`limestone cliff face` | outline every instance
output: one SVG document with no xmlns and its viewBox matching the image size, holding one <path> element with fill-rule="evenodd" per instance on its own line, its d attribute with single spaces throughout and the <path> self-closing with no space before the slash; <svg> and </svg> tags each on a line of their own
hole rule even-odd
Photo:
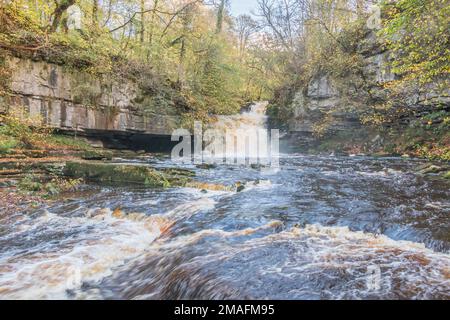
<svg viewBox="0 0 450 320">
<path fill-rule="evenodd" d="M 351 80 L 339 79 L 333 79 L 333 77 L 325 73 L 318 73 L 312 78 L 307 87 L 296 93 L 292 103 L 294 113 L 294 117 L 289 124 L 289 130 L 294 133 L 312 134 L 314 126 L 324 119 L 325 115 L 329 117 L 329 126 L 328 130 L 333 132 L 351 130 L 360 127 L 359 117 L 354 108 L 358 103 L 356 96 L 358 93 L 349 84 Z M 394 79 L 394 75 L 392 74 L 387 66 L 387 54 L 383 52 L 373 52 L 365 57 L 364 74 L 366 80 L 378 85 Z M 356 98 L 352 102 L 352 96 Z"/>
<path fill-rule="evenodd" d="M 312 133 L 313 131 L 313 126 L 328 112 L 332 111 L 339 105 L 340 101 L 339 93 L 326 74 L 318 74 L 309 84 L 305 91 L 300 91 L 296 93 L 293 101 L 294 111 L 294 117 L 289 126 L 290 131 Z M 337 119 L 338 115 L 333 113 L 333 116 Z M 339 125 L 336 120 L 333 125 Z"/>
<path fill-rule="evenodd" d="M 362 58 L 361 65 L 358 70 L 346 70 L 345 75 L 340 77 L 325 71 L 318 71 L 305 86 L 295 93 L 290 110 L 293 110 L 293 117 L 289 123 L 290 136 L 294 137 L 293 141 L 300 143 L 313 141 L 313 133 L 322 122 L 327 121 L 327 133 L 334 134 L 345 131 L 349 132 L 363 127 L 360 122 L 360 116 L 359 112 L 367 110 L 377 102 L 389 100 L 386 92 L 383 87 L 385 83 L 396 79 L 390 68 L 390 53 L 382 49 L 373 32 L 369 32 L 360 43 L 356 51 Z M 431 85 L 426 88 L 419 88 L 411 84 L 402 94 L 402 103 L 410 112 L 412 118 L 404 118 L 396 125 L 405 126 L 415 117 L 419 117 L 433 111 L 437 106 L 450 112 L 450 88 L 444 89 Z"/>
<path fill-rule="evenodd" d="M 51 126 L 65 130 L 85 133 L 112 132 L 126 134 L 138 134 L 163 136 L 170 135 L 178 125 L 179 117 L 175 108 L 168 108 L 162 111 L 152 111 L 146 108 L 145 101 L 149 101 L 137 84 L 125 79 L 121 81 L 93 77 L 87 73 L 70 71 L 61 66 L 50 63 L 10 57 L 7 62 L 11 71 L 11 86 L 12 96 L 8 104 L 3 104 L 3 109 L 18 106 L 23 106 L 27 108 L 31 115 L 41 115 L 44 122 Z"/>
</svg>

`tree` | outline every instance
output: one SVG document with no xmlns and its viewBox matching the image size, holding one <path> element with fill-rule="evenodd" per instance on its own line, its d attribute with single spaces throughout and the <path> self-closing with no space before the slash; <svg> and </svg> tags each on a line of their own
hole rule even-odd
<svg viewBox="0 0 450 320">
<path fill-rule="evenodd" d="M 277 41 L 280 46 L 289 51 L 295 51 L 298 43 L 302 40 L 304 23 L 307 19 L 310 6 L 309 2 L 306 0 L 258 0 L 258 15 L 261 19 L 264 27 L 270 30 L 275 41 Z"/>
<path fill-rule="evenodd" d="M 99 8 L 98 4 L 98 0 L 91 0 L 93 1 L 92 6 L 92 25 L 96 27 L 98 26 L 98 12 Z"/>
<path fill-rule="evenodd" d="M 149 36 L 149 45 L 151 46 L 153 41 L 153 37 L 155 28 L 157 11 L 158 10 L 159 0 L 154 0 L 153 10 L 151 16 L 150 24 L 149 29 L 150 27 Z"/>
<path fill-rule="evenodd" d="M 145 74 L 146 79 L 143 87 L 152 93 L 155 101 L 146 102 L 146 105 L 168 106 L 178 102 L 173 101 L 167 102 L 167 92 L 159 90 L 159 83 L 170 84 L 170 89 L 179 92 L 190 102 L 190 107 L 197 114 L 205 115 L 219 113 L 223 114 L 237 112 L 244 98 L 250 100 L 267 93 L 265 83 L 274 83 L 269 78 L 273 74 L 265 69 L 267 65 L 254 55 L 255 50 L 250 49 L 252 36 L 258 29 L 258 23 L 249 16 L 240 17 L 234 22 L 227 12 L 230 0 L 54 0 L 18 0 L 10 7 L 21 12 L 20 18 L 11 23 L 11 28 L 15 27 L 15 34 L 30 34 L 34 32 L 27 28 L 34 26 L 41 36 L 35 37 L 37 43 L 30 43 L 30 38 L 16 39 L 11 37 L 11 41 L 0 46 L 7 47 L 17 47 L 17 43 L 25 50 L 39 50 L 44 47 L 54 47 L 56 52 L 62 48 L 68 52 L 61 56 L 61 62 L 76 68 L 85 68 L 93 74 L 110 74 L 117 72 L 141 79 L 141 74 Z M 56 32 L 65 24 L 64 19 L 71 20 L 71 6 L 76 4 L 80 10 L 81 22 L 86 26 L 92 26 L 81 31 L 47 37 L 45 30 Z M 47 39 L 46 43 L 39 43 L 42 39 Z"/>
<path fill-rule="evenodd" d="M 239 54 L 241 61 L 247 46 L 249 40 L 251 36 L 257 32 L 260 28 L 258 24 L 251 16 L 245 14 L 238 16 L 235 20 L 235 30 L 238 36 L 238 42 Z"/>
<path fill-rule="evenodd" d="M 385 15 L 384 26 L 379 34 L 384 37 L 387 46 L 392 52 L 395 58 L 393 62 L 393 72 L 401 76 L 395 84 L 407 84 L 411 81 L 415 81 L 422 85 L 444 81 L 444 85 L 448 88 L 449 84 L 450 62 L 450 52 L 449 48 L 450 38 L 448 30 L 450 26 L 450 7 L 447 2 L 438 0 L 401 0 L 394 3 L 387 2 L 383 3 L 383 11 Z"/>
<path fill-rule="evenodd" d="M 141 23 L 140 30 L 140 42 L 142 43 L 144 42 L 145 30 L 146 21 L 145 20 L 145 15 L 146 11 L 145 4 L 145 0 L 140 0 L 140 11 L 141 9 L 140 16 Z"/>
<path fill-rule="evenodd" d="M 76 3 L 76 0 L 60 0 L 60 3 L 56 0 L 54 0 L 55 2 L 56 7 L 52 15 L 53 19 L 52 26 L 51 24 L 50 31 L 55 33 L 60 24 L 62 19 L 63 14 L 67 11 L 68 8 Z"/>
<path fill-rule="evenodd" d="M 218 9 L 216 27 L 216 33 L 220 33 L 222 32 L 225 9 L 226 0 L 220 0 L 219 6 Z"/>
</svg>

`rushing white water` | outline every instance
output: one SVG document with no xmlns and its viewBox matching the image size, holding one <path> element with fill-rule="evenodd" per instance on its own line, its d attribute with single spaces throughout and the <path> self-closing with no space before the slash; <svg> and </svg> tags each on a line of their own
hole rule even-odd
<svg viewBox="0 0 450 320">
<path fill-rule="evenodd" d="M 149 270 L 143 274 L 123 273 L 145 283 L 151 289 L 151 298 L 165 298 L 165 291 L 173 286 L 187 288 L 172 298 L 183 299 L 215 298 L 220 299 L 240 299 L 245 298 L 260 299 L 269 297 L 273 299 L 393 299 L 397 298 L 424 299 L 448 298 L 448 291 L 450 287 L 449 273 L 450 257 L 444 254 L 436 253 L 420 244 L 404 241 L 394 241 L 388 237 L 351 231 L 345 227 L 325 227 L 318 225 L 308 225 L 303 228 L 295 227 L 290 230 L 273 233 L 284 224 L 279 221 L 272 221 L 260 227 L 227 232 L 220 230 L 205 230 L 186 236 L 179 237 L 152 251 L 138 262 L 140 270 Z M 121 288 L 126 298 L 149 298 L 149 293 L 145 289 L 137 292 L 132 288 Z M 154 259 L 164 261 L 156 270 L 148 268 Z M 199 250 L 193 258 L 189 258 L 193 250 Z M 204 242 L 209 242 L 211 246 L 205 247 Z"/>
<path fill-rule="evenodd" d="M 267 116 L 265 115 L 268 102 L 257 102 L 250 106 L 249 110 L 237 115 L 227 116 L 219 116 L 217 121 L 211 127 L 214 131 L 214 141 L 206 151 L 211 154 L 213 159 L 219 159 L 226 158 L 228 163 L 233 162 L 233 159 L 240 159 L 236 162 L 244 163 L 246 158 L 251 163 L 258 163 L 258 159 L 267 162 L 271 155 L 278 154 L 278 148 L 273 150 L 272 140 L 267 129 Z M 214 151 L 207 150 L 214 149 Z"/>
<path fill-rule="evenodd" d="M 243 181 L 244 192 L 198 190 L 189 188 L 143 192 L 136 190 L 107 191 L 66 204 L 58 204 L 41 213 L 6 215 L 0 219 L 0 297 L 4 299 L 100 299 L 104 298 L 147 299 L 212 299 L 219 298 L 342 299 L 386 298 L 393 299 L 449 299 L 450 258 L 446 250 L 434 251 L 421 243 L 429 238 L 428 245 L 445 249 L 445 226 L 448 221 L 448 207 L 444 189 L 435 191 L 433 203 L 424 196 L 422 204 L 415 204 L 424 193 L 420 183 L 394 165 L 396 173 L 391 175 L 362 174 L 364 168 L 372 173 L 381 172 L 377 161 L 370 170 L 357 159 L 336 164 L 337 160 L 299 157 L 287 158 L 281 171 L 268 180 L 261 177 L 259 171 L 249 168 L 228 168 L 224 166 L 208 170 L 197 170 L 198 178 L 213 183 Z M 396 240 L 386 235 L 378 235 L 378 224 L 387 224 Z M 390 199 L 385 197 L 383 189 L 392 188 Z M 415 230 L 415 218 L 421 225 L 420 233 Z"/>
<path fill-rule="evenodd" d="M 154 241 L 165 234 L 174 224 L 177 220 L 187 219 L 198 211 L 212 209 L 215 202 L 207 197 L 202 197 L 177 206 L 165 214 L 148 216 L 141 213 L 124 212 L 119 209 L 113 211 L 108 208 L 103 209 L 99 208 L 88 209 L 83 217 L 63 217 L 47 211 L 36 219 L 26 218 L 17 223 L 8 235 L 8 238 L 19 237 L 24 234 L 29 234 L 37 238 L 44 236 L 51 239 L 61 233 L 68 233 L 65 237 L 59 239 L 56 247 L 51 241 L 37 242 L 33 246 L 33 241 L 29 239 L 30 243 L 26 253 L 19 250 L 9 252 L 5 255 L 0 256 L 0 297 L 8 299 L 65 299 L 68 290 L 78 290 L 84 282 L 95 283 L 112 274 L 112 270 L 143 253 Z M 195 195 L 192 189 L 186 191 Z M 196 195 L 200 194 L 197 189 Z"/>
<path fill-rule="evenodd" d="M 266 129 L 267 123 L 267 116 L 265 115 L 268 104 L 268 102 L 257 102 L 250 106 L 249 110 L 244 112 L 240 114 L 229 116 L 219 116 L 217 123 L 215 123 L 215 128 L 223 130 L 228 130 L 235 134 L 239 130 L 253 130 Z"/>
<path fill-rule="evenodd" d="M 268 177 L 259 167 L 224 165 L 202 168 L 186 164 L 187 169 L 194 170 L 201 189 L 189 188 L 146 190 L 135 188 L 95 187 L 77 196 L 25 213 L 4 214 L 0 207 L 0 299 L 246 299 L 450 299 L 450 241 L 449 237 L 450 193 L 447 183 L 437 180 L 429 180 L 410 172 L 418 164 L 414 160 L 306 156 L 298 155 L 283 155 L 280 164 L 280 170 Z M 265 103 L 257 103 L 246 113 L 219 119 L 217 126 L 224 130 L 258 130 L 266 128 Z M 170 160 L 140 157 L 123 163 L 130 165 L 143 164 L 165 167 L 175 166 Z M 238 184 L 244 188 L 240 192 L 230 187 Z"/>
</svg>

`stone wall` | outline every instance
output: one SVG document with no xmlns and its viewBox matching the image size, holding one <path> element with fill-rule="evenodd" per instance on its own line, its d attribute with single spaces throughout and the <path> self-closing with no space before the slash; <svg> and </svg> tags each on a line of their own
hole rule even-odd
<svg viewBox="0 0 450 320">
<path fill-rule="evenodd" d="M 162 112 L 158 114 L 145 111 L 145 106 L 135 101 L 145 101 L 142 97 L 142 93 L 136 84 L 128 80 L 124 80 L 121 82 L 93 77 L 87 73 L 70 71 L 61 66 L 44 62 L 12 57 L 7 60 L 12 73 L 11 84 L 12 96 L 8 104 L 4 104 L 3 108 L 22 106 L 28 109 L 31 116 L 41 115 L 44 122 L 53 127 L 70 131 L 76 131 L 88 135 L 93 132 L 149 135 L 166 136 L 171 135 L 172 131 L 178 127 L 179 117 L 175 115 L 176 111 Z"/>
</svg>

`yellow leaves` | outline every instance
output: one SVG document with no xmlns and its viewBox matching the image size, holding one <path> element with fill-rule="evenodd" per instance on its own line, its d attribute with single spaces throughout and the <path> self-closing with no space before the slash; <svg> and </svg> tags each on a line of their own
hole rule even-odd
<svg viewBox="0 0 450 320">
<path fill-rule="evenodd" d="M 410 1 L 402 0 L 396 3 L 395 7 L 403 10 L 396 10 L 395 14 L 388 15 L 385 28 L 380 32 L 388 36 L 385 44 L 393 53 L 396 59 L 394 63 L 394 71 L 403 77 L 402 81 L 418 80 L 420 84 L 427 84 L 442 76 L 442 67 L 448 65 L 448 51 L 449 33 L 445 32 L 448 28 L 448 15 L 442 14 L 445 10 L 449 11 L 447 6 L 438 0 Z"/>
<path fill-rule="evenodd" d="M 450 123 L 450 117 L 446 117 L 443 119 L 443 123 L 446 125 L 449 125 Z"/>
<path fill-rule="evenodd" d="M 365 115 L 361 117 L 361 123 L 365 125 L 374 125 L 378 126 L 389 122 L 390 121 L 387 115 L 386 114 L 378 113 L 372 113 L 374 114 Z"/>
<path fill-rule="evenodd" d="M 7 114 L 2 116 L 0 120 L 4 125 L 2 129 L 3 134 L 13 137 L 20 141 L 24 145 L 28 147 L 35 147 L 43 141 L 45 137 L 47 137 L 51 131 L 51 129 L 42 125 L 42 116 L 30 116 L 25 107 L 14 107 Z"/>
</svg>

